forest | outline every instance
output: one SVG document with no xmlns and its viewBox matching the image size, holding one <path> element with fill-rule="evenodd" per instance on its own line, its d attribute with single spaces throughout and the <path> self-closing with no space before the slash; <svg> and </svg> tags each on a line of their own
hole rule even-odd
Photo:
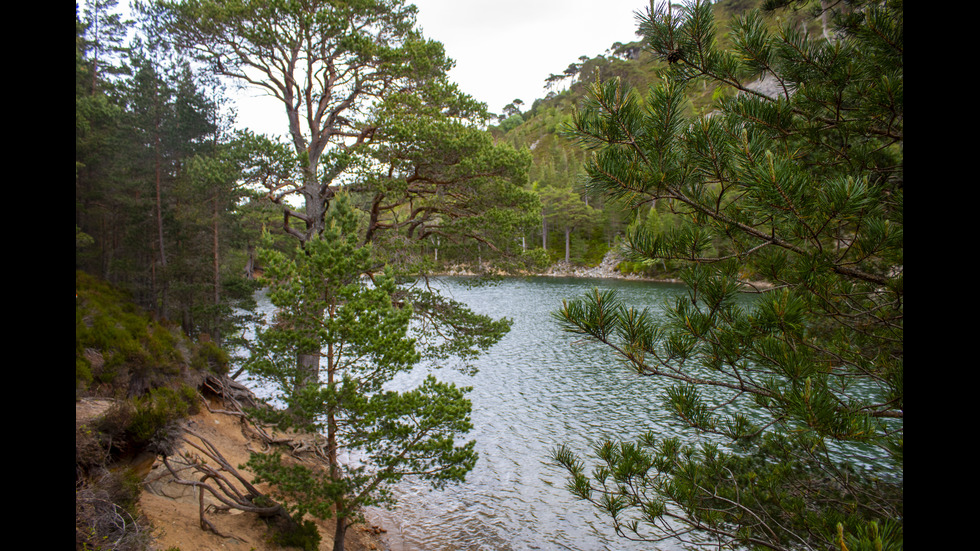
<svg viewBox="0 0 980 551">
<path fill-rule="evenodd" d="M 346 121 L 333 130 L 342 153 L 332 144 L 289 145 L 236 128 L 228 90 L 236 75 L 218 75 L 203 62 L 193 63 L 180 50 L 175 37 L 167 37 L 157 14 L 143 13 L 141 21 L 124 20 L 117 2 L 89 2 L 76 19 L 76 267 L 130 290 L 138 303 L 164 318 L 178 320 L 188 334 L 209 334 L 219 342 L 234 331 L 234 311 L 255 290 L 256 249 L 264 231 L 286 248 L 290 234 L 302 241 L 315 231 L 303 198 L 316 194 L 303 189 L 303 164 L 322 164 L 314 155 L 358 156 L 359 166 L 349 165 L 326 190 L 342 189 L 353 195 L 364 218 L 363 241 L 385 246 L 388 263 L 406 272 L 536 273 L 557 262 L 594 267 L 633 224 L 670 228 L 674 218 L 665 204 L 641 209 L 586 191 L 585 152 L 561 134 L 594 78 L 620 79 L 639 90 L 658 83 L 663 65 L 637 41 L 616 44 L 593 58 L 582 56 L 561 73 L 543 77 L 544 90 L 564 86 L 560 94 L 552 90 L 526 108 L 518 98 L 496 115 L 444 82 L 426 107 L 430 112 L 440 101 L 442 113 L 425 112 L 396 95 L 368 121 Z M 622 262 L 621 271 L 655 277 L 676 276 L 678 265 L 662 262 Z M 704 112 L 727 92 L 712 84 L 699 91 L 685 107 L 693 114 Z M 470 183 L 490 172 L 498 177 L 475 194 Z M 449 128 L 448 109 L 455 109 L 453 124 L 466 120 L 469 128 Z M 381 165 L 372 175 L 360 172 L 368 159 Z M 431 167 L 412 163 L 423 156 L 438 159 Z M 723 5 L 721 18 L 743 7 Z M 440 204 L 422 204 L 434 195 L 443 199 Z M 353 162 L 348 158 L 324 159 L 324 163 Z M 447 202 L 447 188 L 460 193 Z M 484 166 L 463 166 L 462 158 Z"/>
<path fill-rule="evenodd" d="M 93 0 L 76 7 L 76 396 L 104 395 L 134 403 L 121 435 L 167 457 L 174 444 L 174 418 L 193 392 L 162 382 L 182 353 L 200 371 L 234 379 L 244 372 L 271 385 L 282 408 L 248 412 L 270 426 L 322 435 L 320 467 L 297 467 L 276 453 L 254 453 L 244 468 L 277 490 L 261 499 L 312 550 L 320 544 L 305 518 L 334 520 L 333 549 L 340 551 L 364 508 L 392 503 L 390 488 L 409 475 L 439 488 L 462 481 L 477 461 L 467 389 L 429 376 L 416 388 L 396 393 L 384 385 L 427 360 L 453 358 L 463 371 L 510 332 L 512 322 L 478 314 L 425 284 L 430 275 L 462 273 L 494 278 L 540 274 L 551 267 L 593 266 L 615 253 L 620 274 L 683 281 L 689 293 L 661 321 L 599 291 L 555 305 L 554 318 L 567 333 L 607 348 L 636 374 L 668 381 L 667 401 L 677 418 L 695 434 L 722 438 L 726 445 L 688 445 L 646 434 L 632 442 L 605 442 L 589 452 L 555 445 L 550 461 L 568 474 L 568 492 L 593 505 L 625 539 L 650 542 L 687 541 L 729 549 L 902 549 L 904 528 L 903 497 L 903 3 L 896 0 L 729 0 L 655 4 L 638 17 L 637 34 L 542 78 L 543 98 L 513 101 L 496 114 L 452 83 L 444 45 L 417 29 L 415 7 L 401 0 L 352 2 L 173 0 L 137 1 L 126 11 L 114 0 Z M 237 128 L 228 90 L 242 84 L 278 99 L 288 136 L 272 137 Z M 831 451 L 840 445 L 866 446 L 882 452 L 877 472 L 859 474 Z M 278 310 L 274 321 L 247 338 L 260 288 Z M 75 531 L 77 549 L 99 549 L 96 536 Z M 734 297 L 746 291 L 760 295 L 753 311 L 741 308 Z M 76 435 L 76 529 L 79 521 L 79 443 Z M 344 463 L 347 452 L 366 458 L 364 466 Z M 721 401 L 704 398 L 707 388 L 726 394 Z M 132 301 L 119 312 L 102 301 Z"/>
</svg>

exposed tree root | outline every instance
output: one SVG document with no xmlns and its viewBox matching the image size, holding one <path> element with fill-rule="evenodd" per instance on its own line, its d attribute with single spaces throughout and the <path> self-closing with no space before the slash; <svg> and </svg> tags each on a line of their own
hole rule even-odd
<svg viewBox="0 0 980 551">
<path fill-rule="evenodd" d="M 163 463 L 174 478 L 176 483 L 196 488 L 199 496 L 199 511 L 201 528 L 225 538 L 235 537 L 220 532 L 206 517 L 206 513 L 211 510 L 225 512 L 233 509 L 257 514 L 262 517 L 290 517 L 285 508 L 260 492 L 233 468 L 208 440 L 188 429 L 184 429 L 186 434 L 180 439 L 200 455 L 188 450 L 181 453 L 184 465 L 175 467 L 167 457 L 163 456 Z M 222 505 L 205 506 L 205 491 Z M 200 476 L 196 479 L 187 478 L 180 473 L 189 471 Z M 213 462 L 215 466 L 204 460 L 202 456 Z M 193 436 L 198 442 L 186 437 Z"/>
<path fill-rule="evenodd" d="M 176 461 L 164 454 L 161 460 L 177 484 L 194 487 L 198 493 L 200 522 L 201 528 L 224 538 L 232 538 L 244 541 L 235 536 L 222 533 L 207 517 L 208 512 L 226 512 L 234 510 L 256 514 L 264 518 L 278 517 L 288 522 L 294 522 L 283 506 L 261 492 L 245 478 L 227 461 L 213 444 L 201 435 L 184 426 L 180 439 L 186 446 L 177 456 L 180 460 Z M 250 407 L 259 407 L 254 396 L 247 388 L 227 378 L 212 375 L 206 378 L 203 386 L 220 398 L 227 409 L 213 409 L 208 399 L 202 400 L 206 408 L 213 413 L 220 413 L 240 417 L 244 431 L 248 431 L 247 436 L 262 443 L 267 447 L 284 444 L 296 449 L 300 446 L 291 438 L 277 438 L 272 436 L 262 427 L 250 422 L 241 404 L 248 403 Z M 213 497 L 217 504 L 206 505 L 205 492 Z"/>
<path fill-rule="evenodd" d="M 221 532 L 206 516 L 210 513 L 219 513 L 234 510 L 256 514 L 270 520 L 275 518 L 288 523 L 294 523 L 286 508 L 261 492 L 245 478 L 227 461 L 213 444 L 200 434 L 184 426 L 178 440 L 185 444 L 182 451 L 170 457 L 162 454 L 162 461 L 177 484 L 193 487 L 198 491 L 200 527 L 221 537 L 244 541 L 239 537 Z M 204 405 L 210 412 L 240 417 L 244 434 L 251 440 L 261 443 L 265 452 L 274 447 L 282 447 L 291 451 L 291 455 L 300 460 L 326 461 L 325 439 L 317 435 L 296 434 L 274 435 L 264 427 L 253 422 L 245 412 L 245 407 L 252 408 L 267 407 L 257 401 L 249 389 L 227 377 L 210 375 L 205 378 L 202 389 L 218 398 L 221 406 L 217 409 L 207 397 L 202 396 Z M 206 504 L 205 494 L 211 495 L 217 503 Z"/>
<path fill-rule="evenodd" d="M 204 386 L 223 400 L 226 406 L 230 406 L 231 410 L 217 409 L 212 409 L 207 400 L 203 401 L 212 413 L 220 413 L 239 416 L 243 419 L 243 430 L 247 431 L 249 437 L 262 443 L 264 447 L 262 453 L 266 452 L 273 446 L 287 446 L 295 458 L 302 460 L 310 455 L 319 461 L 328 461 L 325 439 L 315 434 L 295 434 L 274 436 L 264 427 L 252 421 L 245 413 L 242 404 L 246 404 L 251 408 L 268 407 L 257 402 L 251 391 L 239 383 L 227 377 L 221 377 L 210 375 L 205 379 Z"/>
</svg>

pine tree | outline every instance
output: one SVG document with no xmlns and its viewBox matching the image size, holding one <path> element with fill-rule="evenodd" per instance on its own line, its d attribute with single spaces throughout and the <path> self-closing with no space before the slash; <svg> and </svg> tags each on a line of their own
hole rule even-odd
<svg viewBox="0 0 980 551">
<path fill-rule="evenodd" d="M 369 281 L 361 277 L 373 266 L 370 249 L 359 244 L 357 216 L 344 195 L 339 195 L 326 215 L 324 235 L 313 238 L 291 256 L 270 249 L 262 252 L 270 287 L 270 299 L 278 309 L 275 324 L 257 335 L 257 347 L 249 361 L 249 371 L 272 384 L 285 409 L 266 413 L 281 424 L 325 435 L 326 470 L 288 465 L 276 454 L 253 454 L 248 464 L 261 481 L 273 482 L 276 494 L 285 500 L 298 518 L 305 514 L 336 519 L 334 551 L 343 551 L 347 527 L 360 520 L 362 507 L 393 503 L 390 486 L 410 474 L 439 486 L 464 479 L 477 460 L 473 442 L 458 444 L 456 440 L 470 430 L 468 390 L 439 382 L 431 375 L 417 388 L 406 392 L 387 391 L 384 385 L 399 373 L 412 368 L 422 357 L 410 335 L 411 307 L 392 300 L 396 287 L 390 274 L 379 274 Z M 295 361 L 296 354 L 310 349 L 323 350 L 323 369 L 315 382 Z"/>
<path fill-rule="evenodd" d="M 594 217 L 594 210 L 568 185 L 563 186 L 545 187 L 541 190 L 541 201 L 550 224 L 559 228 L 564 232 L 565 255 L 564 259 L 567 264 L 571 259 L 571 234 L 573 230 L 586 226 L 592 222 Z"/>
<path fill-rule="evenodd" d="M 225 136 L 219 135 L 218 99 L 185 60 L 175 60 L 164 36 L 148 34 L 148 21 L 140 20 L 134 39 L 122 46 L 130 24 L 111 11 L 116 1 L 90 3 L 85 23 L 76 18 L 76 267 L 126 288 L 140 305 L 164 319 L 179 320 L 188 335 L 208 334 L 219 344 L 223 333 L 231 333 L 232 304 L 251 299 L 250 287 L 242 281 L 239 260 L 231 252 L 235 244 L 226 237 L 238 227 L 236 205 L 241 189 L 237 187 L 241 166 Z"/>
<path fill-rule="evenodd" d="M 105 29 L 106 25 L 96 20 L 107 16 L 104 2 L 93 5 L 100 10 L 94 14 L 87 12 L 84 21 L 76 9 L 76 234 L 83 237 L 76 251 L 76 267 L 86 269 L 105 278 L 112 274 L 121 208 L 119 203 L 125 200 L 127 183 L 123 168 L 117 160 L 125 142 L 121 129 L 124 112 L 116 92 L 115 81 L 107 82 L 106 76 L 123 72 L 124 68 L 120 64 L 107 69 L 105 33 L 97 34 L 93 28 L 100 26 Z"/>
<path fill-rule="evenodd" d="M 658 377 L 670 384 L 663 402 L 697 437 L 698 445 L 649 434 L 633 442 L 606 442 L 595 447 L 596 467 L 590 472 L 575 450 L 557 447 L 552 458 L 570 473 L 570 490 L 608 513 L 622 536 L 652 541 L 676 538 L 721 548 L 816 549 L 901 549 L 903 538 L 903 186 L 903 7 L 901 2 L 848 2 L 832 14 L 837 30 L 830 40 L 807 34 L 798 21 L 778 26 L 760 12 L 745 13 L 731 23 L 731 50 L 720 50 L 710 2 L 699 2 L 681 7 L 665 3 L 643 16 L 640 28 L 650 49 L 666 61 L 665 81 L 644 97 L 615 81 L 595 84 L 569 133 L 594 153 L 588 166 L 591 190 L 640 205 L 652 200 L 668 200 L 678 222 L 675 230 L 654 235 L 641 225 L 628 234 L 627 245 L 633 259 L 682 261 L 689 295 L 668 306 L 666 320 L 622 305 L 612 293 L 596 292 L 564 304 L 556 314 L 567 330 L 607 344 L 639 374 Z M 691 118 L 683 108 L 693 83 L 704 81 L 731 90 L 713 113 Z M 749 307 L 736 296 L 747 289 L 759 294 Z M 764 79 L 773 93 L 749 84 Z"/>
</svg>

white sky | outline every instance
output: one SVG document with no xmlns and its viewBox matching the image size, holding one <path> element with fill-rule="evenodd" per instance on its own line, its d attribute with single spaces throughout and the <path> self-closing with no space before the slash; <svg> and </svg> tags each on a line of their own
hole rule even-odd
<svg viewBox="0 0 980 551">
<path fill-rule="evenodd" d="M 582 55 L 593 57 L 603 53 L 614 43 L 636 41 L 636 11 L 645 10 L 649 0 L 413 0 L 418 9 L 418 23 L 427 37 L 443 43 L 449 57 L 457 62 L 450 75 L 462 91 L 485 103 L 491 112 L 500 113 L 503 107 L 515 99 L 524 100 L 526 110 L 534 100 L 546 96 L 545 79 L 552 73 L 560 73 Z M 282 135 L 286 133 L 282 108 L 275 100 L 254 98 L 239 103 L 238 125 L 248 127 L 257 132 Z"/>
</svg>

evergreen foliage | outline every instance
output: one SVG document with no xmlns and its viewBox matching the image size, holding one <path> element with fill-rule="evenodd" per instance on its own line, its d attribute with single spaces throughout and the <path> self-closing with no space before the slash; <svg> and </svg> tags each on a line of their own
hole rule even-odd
<svg viewBox="0 0 980 551">
<path fill-rule="evenodd" d="M 146 22 L 141 20 L 140 37 L 124 48 L 120 43 L 133 25 L 108 12 L 114 2 L 93 2 L 84 21 L 76 17 L 76 267 L 126 289 L 138 304 L 160 318 L 178 320 L 188 335 L 208 334 L 219 344 L 240 322 L 231 314 L 236 307 L 247 306 L 255 287 L 247 281 L 239 204 L 245 193 L 237 184 L 244 156 L 239 143 L 228 138 L 225 121 L 218 115 L 220 92 L 201 75 L 193 72 L 185 60 L 174 59 L 165 39 L 145 40 Z"/>
<path fill-rule="evenodd" d="M 399 0 L 376 0 L 352 3 L 273 3 L 242 0 L 227 2 L 197 0 L 186 2 L 157 1 L 147 8 L 158 16 L 159 26 L 186 52 L 208 65 L 215 73 L 268 92 L 284 105 L 290 143 L 261 138 L 258 158 L 265 160 L 249 182 L 260 186 L 282 210 L 282 230 L 303 245 L 318 239 L 326 230 L 327 213 L 337 194 L 348 194 L 365 215 L 362 242 L 376 253 L 374 273 L 389 267 L 403 274 L 422 275 L 431 269 L 426 250 L 468 247 L 468 258 L 481 260 L 485 252 L 500 260 L 493 267 L 502 269 L 507 258 L 533 262 L 536 257 L 513 250 L 514 233 L 535 215 L 535 196 L 522 190 L 528 158 L 517 151 L 493 143 L 475 124 L 486 118 L 485 107 L 457 89 L 446 73 L 452 65 L 440 43 L 424 37 L 415 25 L 416 8 Z M 321 367 L 319 349 L 298 350 L 296 360 L 314 381 Z M 474 330 L 500 336 L 496 328 L 471 326 Z M 310 324 L 320 317 L 320 312 L 308 312 Z M 434 319 L 439 310 L 426 312 Z"/>
<path fill-rule="evenodd" d="M 619 304 L 614 294 L 596 293 L 568 303 L 556 314 L 568 330 L 606 343 L 640 374 L 673 380 L 663 402 L 705 442 L 693 447 L 648 435 L 635 442 L 600 443 L 591 473 L 572 449 L 557 448 L 553 458 L 570 472 L 572 492 L 608 512 L 623 536 L 652 540 L 679 538 L 722 547 L 900 549 L 903 538 L 903 34 L 901 1 L 821 3 L 778 0 L 765 3 L 785 16 L 782 25 L 751 11 L 720 27 L 713 16 L 741 11 L 744 0 L 659 7 L 642 19 L 643 43 L 614 44 L 609 56 L 583 57 L 547 82 L 571 84 L 522 113 L 516 99 L 491 135 L 479 129 L 489 113 L 448 81 L 445 51 L 414 28 L 414 8 L 398 0 L 311 4 L 238 0 L 140 3 L 140 39 L 125 43 L 130 24 L 114 13 L 115 0 L 97 0 L 76 16 L 76 266 L 116 286 L 76 273 L 76 391 L 131 398 L 105 420 L 100 439 L 133 446 L 168 447 L 173 423 L 188 411 L 193 387 L 169 384 L 228 369 L 227 345 L 242 320 L 234 313 L 251 302 L 258 233 L 268 229 L 261 260 L 280 311 L 274 326 L 260 333 L 249 368 L 274 383 L 287 410 L 271 413 L 283 425 L 326 431 L 329 471 L 290 466 L 276 455 L 255 455 L 249 465 L 262 479 L 274 482 L 297 514 L 337 518 L 339 539 L 364 505 L 390 503 L 389 485 L 410 474 L 439 485 L 462 480 L 477 458 L 472 443 L 456 443 L 470 429 L 467 391 L 429 378 L 416 390 L 393 394 L 382 385 L 421 360 L 471 360 L 500 340 L 511 323 L 479 316 L 419 283 L 407 285 L 404 278 L 457 262 L 500 271 L 540 266 L 543 255 L 522 243 L 541 227 L 543 249 L 553 249 L 564 232 L 566 261 L 595 259 L 625 227 L 630 269 L 648 274 L 681 271 L 691 291 L 663 323 Z M 170 47 L 196 48 L 218 73 L 265 87 L 285 103 L 291 130 L 288 143 L 249 134 L 231 136 L 220 113 L 221 90 Z M 285 47 L 302 47 L 317 70 L 255 80 L 251 68 L 277 69 Z M 753 308 L 740 307 L 735 294 L 763 281 Z M 133 483 L 118 481 L 127 509 L 135 502 Z M 212 336 L 195 344 L 183 341 L 171 318 L 188 334 Z M 262 190 L 276 208 L 245 191 L 242 181 Z M 307 368 L 320 349 L 328 362 L 322 371 Z M 566 124 L 579 150 L 555 138 Z M 319 536 L 303 527 L 295 536 L 310 545 Z M 92 446 L 92 457 L 109 453 L 101 441 Z M 292 194 L 305 200 L 300 210 L 285 200 Z M 810 20 L 791 9 L 815 7 Z M 94 493 L 75 507 L 106 500 Z M 763 76 L 775 93 L 753 86 Z M 574 117 L 566 109 L 589 96 Z"/>
<path fill-rule="evenodd" d="M 724 548 L 813 549 L 901 549 L 903 538 L 903 7 L 901 1 L 845 3 L 830 13 L 837 29 L 829 40 L 807 34 L 797 25 L 776 26 L 761 12 L 748 12 L 734 19 L 728 48 L 720 48 L 710 2 L 658 6 L 647 13 L 640 25 L 649 49 L 667 62 L 664 82 L 643 95 L 617 79 L 595 83 L 568 133 L 593 154 L 587 165 L 590 189 L 641 209 L 652 200 L 669 207 L 677 223 L 665 232 L 640 223 L 629 231 L 626 244 L 634 261 L 682 261 L 690 296 L 669 306 L 665 321 L 621 305 L 613 294 L 597 292 L 565 303 L 556 315 L 567 330 L 606 344 L 640 375 L 656 376 L 671 384 L 663 401 L 700 438 L 697 446 L 648 435 L 635 442 L 604 442 L 595 447 L 596 467 L 590 472 L 574 451 L 560 446 L 552 458 L 569 472 L 571 492 L 609 514 L 619 534 L 654 542 L 672 538 Z M 738 93 L 720 95 L 718 109 L 709 115 L 691 117 L 684 104 L 703 79 Z M 735 296 L 763 281 L 753 307 L 741 307 Z M 763 77 L 778 90 L 770 96 L 749 85 Z"/>
<path fill-rule="evenodd" d="M 571 120 L 575 105 L 584 98 L 591 83 L 598 79 L 618 78 L 635 86 L 644 87 L 660 80 L 655 70 L 661 65 L 634 42 L 629 44 L 615 43 L 606 54 L 593 57 L 582 56 L 559 75 L 553 74 L 546 80 L 546 89 L 562 82 L 567 88 L 560 92 L 549 92 L 545 98 L 537 100 L 522 114 L 516 101 L 505 107 L 505 114 L 513 114 L 508 117 L 501 116 L 499 124 L 490 130 L 503 142 L 510 143 L 517 149 L 527 149 L 533 160 L 529 170 L 529 183 L 541 200 L 541 224 L 527 232 L 527 241 L 543 248 L 550 262 L 564 261 L 571 264 L 597 265 L 609 249 L 613 248 L 632 216 L 628 209 L 614 200 L 590 193 L 583 187 L 585 154 L 572 142 L 561 137 L 560 129 Z"/>
<path fill-rule="evenodd" d="M 422 357 L 408 331 L 413 312 L 410 304 L 396 304 L 391 297 L 398 291 L 390 274 L 377 274 L 369 280 L 362 277 L 372 268 L 371 250 L 360 244 L 357 217 L 344 195 L 339 195 L 326 215 L 324 234 L 311 239 L 291 257 L 276 251 L 264 251 L 271 302 L 278 307 L 275 324 L 259 333 L 248 371 L 275 387 L 275 397 L 286 409 L 265 413 L 278 424 L 326 435 L 327 471 L 284 463 L 279 455 L 253 454 L 248 464 L 260 480 L 271 482 L 299 519 L 304 514 L 337 519 L 334 549 L 343 549 L 346 527 L 360 520 L 362 507 L 392 503 L 390 486 L 410 474 L 439 486 L 464 479 L 477 460 L 473 441 L 460 445 L 456 440 L 470 430 L 470 403 L 465 397 L 466 390 L 428 377 L 418 388 L 400 393 L 384 387 L 398 374 L 412 368 Z M 323 350 L 324 365 L 316 381 L 294 359 L 305 350 Z"/>
<path fill-rule="evenodd" d="M 416 7 L 399 0 L 373 0 L 369 2 L 296 4 L 241 1 L 194 1 L 188 2 L 157 1 L 150 6 L 163 28 L 189 54 L 209 65 L 215 73 L 259 89 L 282 102 L 293 159 L 257 182 L 282 209 L 285 232 L 304 242 L 323 231 L 323 220 L 334 195 L 342 191 L 353 194 L 356 205 L 368 214 L 365 238 L 397 268 L 402 260 L 417 269 L 421 255 L 437 241 L 446 254 L 452 246 L 482 250 L 500 260 L 494 267 L 502 269 L 508 258 L 521 256 L 508 245 L 529 214 L 535 215 L 533 194 L 522 192 L 528 160 L 524 154 L 494 143 L 478 126 L 488 118 L 485 106 L 462 92 L 447 77 L 453 62 L 446 57 L 442 44 L 423 36 L 415 21 Z"/>
<path fill-rule="evenodd" d="M 186 373 L 189 368 L 200 373 L 221 373 L 228 370 L 227 355 L 217 349 L 212 342 L 188 343 L 178 328 L 153 320 L 151 315 L 137 306 L 126 292 L 79 270 L 76 274 L 76 394 L 91 393 L 123 398 L 140 396 L 158 387 L 168 385 L 174 380 L 194 381 L 200 376 Z"/>
</svg>

